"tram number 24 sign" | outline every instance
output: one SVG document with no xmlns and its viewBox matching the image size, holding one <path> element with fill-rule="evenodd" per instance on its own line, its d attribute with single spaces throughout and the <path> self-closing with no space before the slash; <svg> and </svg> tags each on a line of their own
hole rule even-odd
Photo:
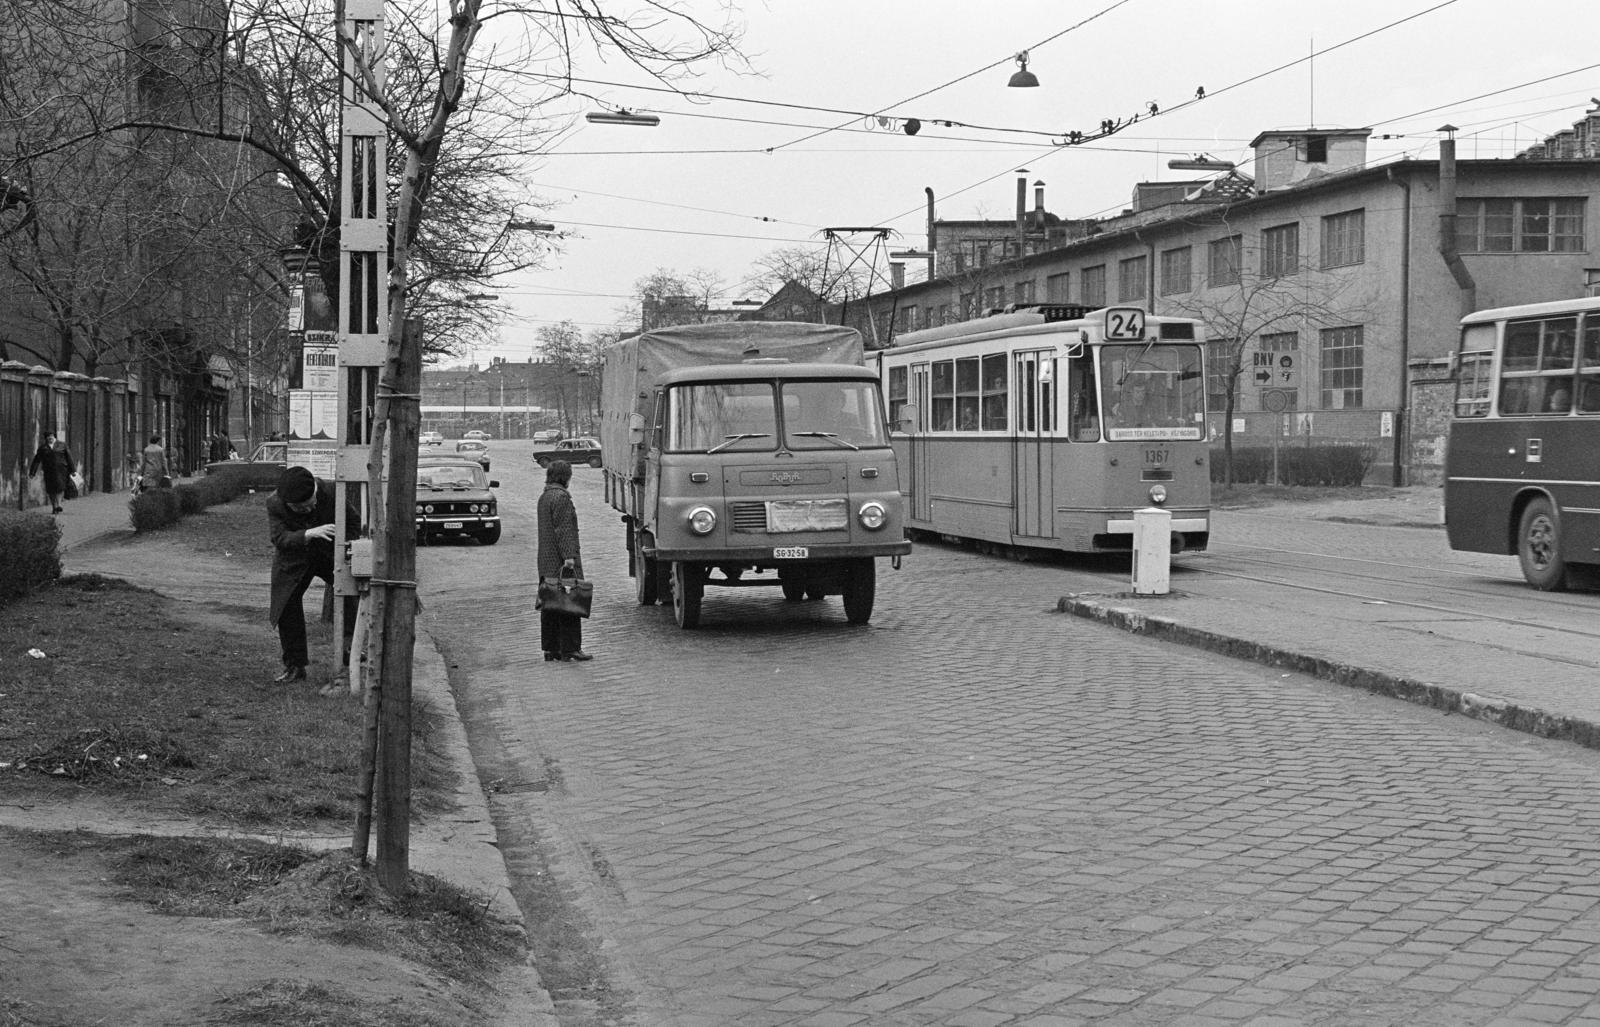
<svg viewBox="0 0 1600 1027">
<path fill-rule="evenodd" d="M 1104 339 L 1108 341 L 1143 341 L 1145 334 L 1145 313 L 1141 308 L 1115 307 L 1105 311 Z"/>
</svg>

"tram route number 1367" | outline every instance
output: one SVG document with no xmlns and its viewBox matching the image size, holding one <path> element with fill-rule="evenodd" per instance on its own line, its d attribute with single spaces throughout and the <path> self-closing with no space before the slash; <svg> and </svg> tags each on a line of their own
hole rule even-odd
<svg viewBox="0 0 1600 1027">
<path fill-rule="evenodd" d="M 1142 340 L 1145 334 L 1145 313 L 1141 308 L 1115 307 L 1107 310 L 1105 314 L 1104 335 L 1105 340 L 1135 341 Z"/>
</svg>

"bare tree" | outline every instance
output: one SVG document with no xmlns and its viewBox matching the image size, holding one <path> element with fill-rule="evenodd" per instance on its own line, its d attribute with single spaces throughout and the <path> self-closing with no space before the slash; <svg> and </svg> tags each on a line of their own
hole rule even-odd
<svg viewBox="0 0 1600 1027">
<path fill-rule="evenodd" d="M 774 295 L 791 282 L 816 295 L 821 302 L 812 319 L 821 320 L 823 305 L 841 303 L 848 297 L 864 297 L 870 290 L 871 274 L 869 269 L 859 264 L 852 266 L 834 263 L 830 266 L 825 249 L 798 246 L 775 249 L 756 259 L 753 275 L 746 281 L 753 287 Z"/>
<path fill-rule="evenodd" d="M 1224 488 L 1233 487 L 1233 422 L 1245 367 L 1245 355 L 1261 343 L 1262 336 L 1283 332 L 1296 332 L 1361 323 L 1367 316 L 1363 307 L 1343 302 L 1352 280 L 1336 270 L 1323 270 L 1302 261 L 1276 275 L 1234 268 L 1238 280 L 1232 285 L 1195 291 L 1188 300 L 1168 301 L 1171 312 L 1205 321 L 1212 344 L 1207 355 L 1209 375 L 1223 387 Z"/>
</svg>

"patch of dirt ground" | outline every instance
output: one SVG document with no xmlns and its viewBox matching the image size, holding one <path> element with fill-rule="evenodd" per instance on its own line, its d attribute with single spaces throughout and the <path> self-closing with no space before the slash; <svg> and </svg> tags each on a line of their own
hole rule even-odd
<svg viewBox="0 0 1600 1027">
<path fill-rule="evenodd" d="M 0 776 L 0 1027 L 180 1027 L 228 1024 L 309 1027 L 439 1027 L 554 1024 L 536 974 L 527 963 L 522 926 L 482 902 L 486 924 L 492 949 L 464 968 L 449 963 L 456 920 L 429 912 L 434 933 L 415 932 L 417 914 L 373 909 L 369 870 L 355 869 L 347 854 L 352 825 L 338 822 L 256 826 L 254 844 L 304 847 L 324 880 L 289 898 L 214 905 L 237 916 L 182 915 L 182 885 L 166 900 L 153 900 L 147 878 L 161 878 L 158 865 L 136 889 L 128 883 L 124 848 L 141 838 L 243 839 L 246 828 L 213 819 L 197 820 L 160 793 L 98 792 L 68 783 L 38 787 Z M 99 573 L 123 578 L 170 597 L 164 612 L 184 621 L 185 642 L 210 637 L 222 660 L 246 658 L 245 679 L 250 682 L 274 669 L 248 640 L 230 644 L 227 629 L 240 630 L 239 606 L 265 607 L 265 523 L 256 502 L 218 517 L 240 522 L 220 534 L 242 540 L 240 546 L 184 537 L 180 529 L 85 544 L 67 555 L 68 573 Z M 6 672 L 25 653 L 0 652 L 0 725 L 7 725 L 7 693 L 19 687 L 17 674 Z M 260 635 L 275 656 L 275 640 L 261 612 L 245 632 Z M 218 679 L 218 702 L 240 687 L 256 687 Z M 77 642 L 87 652 L 96 646 L 93 637 Z M 315 604 L 307 599 L 308 621 L 316 619 Z M 467 886 L 467 904 L 483 898 Z M 354 703 L 348 694 L 321 701 Z M 13 717 L 8 732 L 26 731 Z"/>
</svg>

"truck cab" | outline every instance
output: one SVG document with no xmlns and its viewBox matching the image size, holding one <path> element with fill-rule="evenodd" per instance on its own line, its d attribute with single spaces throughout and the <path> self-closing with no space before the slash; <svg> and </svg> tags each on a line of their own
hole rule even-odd
<svg viewBox="0 0 1600 1027">
<path fill-rule="evenodd" d="M 858 365 L 759 359 L 741 363 L 674 369 L 659 377 L 630 427 L 626 512 L 631 564 L 641 605 L 670 598 L 680 627 L 696 627 L 705 586 L 778 585 L 790 601 L 841 594 L 849 623 L 862 624 L 870 618 L 875 594 L 875 558 L 909 554 L 894 452 L 890 445 L 877 376 Z"/>
</svg>

